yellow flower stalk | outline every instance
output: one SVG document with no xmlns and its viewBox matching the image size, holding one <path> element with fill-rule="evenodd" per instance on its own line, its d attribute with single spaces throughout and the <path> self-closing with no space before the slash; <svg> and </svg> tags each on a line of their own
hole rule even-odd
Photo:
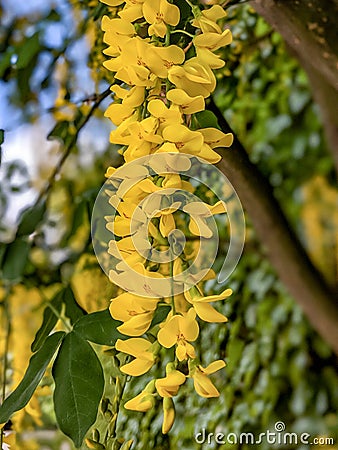
<svg viewBox="0 0 338 450">
<path fill-rule="evenodd" d="M 202 283 L 216 276 L 210 268 L 198 268 L 193 272 L 185 274 L 201 250 L 201 243 L 193 239 L 213 239 L 213 215 L 226 213 L 225 203 L 218 201 L 212 205 L 191 199 L 186 203 L 171 199 L 170 194 L 182 191 L 193 194 L 195 190 L 194 184 L 179 174 L 191 168 L 191 157 L 199 157 L 213 165 L 222 158 L 214 149 L 231 146 L 234 137 L 210 126 L 200 126 L 197 114 L 206 110 L 205 100 L 215 91 L 216 83 L 215 71 L 226 64 L 216 52 L 233 41 L 230 30 L 224 27 L 225 12 L 221 6 L 191 5 L 190 17 L 181 25 L 180 8 L 167 0 L 101 0 L 115 11 L 113 19 L 106 16 L 102 19 L 103 41 L 109 46 L 104 51 L 108 58 L 104 65 L 112 74 L 114 103 L 108 107 L 105 114 L 115 126 L 110 135 L 110 142 L 121 147 L 119 151 L 128 166 L 140 158 L 163 155 L 168 173 L 156 159 L 149 159 L 149 169 L 140 169 L 140 173 L 126 173 L 117 182 L 114 168 L 107 169 L 106 176 L 114 176 L 109 201 L 116 214 L 106 217 L 108 230 L 119 238 L 109 241 L 108 252 L 116 263 L 109 273 L 110 280 L 126 291 L 112 299 L 109 310 L 113 318 L 122 322 L 118 330 L 130 338 L 116 341 L 116 350 L 135 358 L 121 367 L 123 374 L 139 376 L 151 371 L 156 358 L 160 361 L 169 349 L 175 346 L 175 357 L 166 367 L 166 376 L 154 379 L 137 396 L 126 403 L 124 408 L 145 412 L 154 407 L 156 395 L 163 398 L 163 433 L 169 432 L 175 419 L 175 410 L 173 401 L 187 377 L 178 369 L 180 363 L 189 363 L 189 377 L 193 378 L 196 393 L 204 397 L 217 397 L 219 392 L 207 376 L 226 366 L 223 361 L 216 361 L 204 368 L 200 365 L 193 344 L 199 336 L 199 321 L 224 323 L 228 319 L 213 307 L 212 303 L 226 298 L 233 292 L 228 288 L 218 295 L 203 295 Z M 156 310 L 164 303 L 172 307 L 166 318 L 150 329 Z M 181 253 L 175 253 L 181 246 L 175 234 L 177 229 L 183 229 L 185 236 L 193 237 L 183 244 Z M 169 261 L 152 259 L 154 252 L 170 252 L 177 255 Z M 170 277 L 185 288 L 185 292 L 175 293 Z M 135 175 L 140 180 L 135 183 Z"/>
</svg>

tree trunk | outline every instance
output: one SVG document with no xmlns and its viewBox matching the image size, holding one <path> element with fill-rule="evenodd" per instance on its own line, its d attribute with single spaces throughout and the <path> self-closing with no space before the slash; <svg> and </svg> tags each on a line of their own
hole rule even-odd
<svg viewBox="0 0 338 450">
<path fill-rule="evenodd" d="M 320 107 L 328 145 L 334 159 L 337 172 L 338 172 L 338 115 L 337 111 L 338 99 L 338 38 L 337 34 L 338 12 L 338 0 L 253 0 L 252 5 L 266 20 L 277 31 L 281 34 L 294 55 L 308 74 L 314 97 Z"/>
<path fill-rule="evenodd" d="M 231 150 L 225 149 L 220 152 L 222 159 L 218 167 L 228 178 L 233 185 L 250 217 L 259 239 L 263 245 L 267 255 L 281 280 L 303 310 L 313 327 L 338 355 L 338 304 L 335 300 L 334 294 L 317 270 L 312 264 L 294 232 L 290 228 L 285 217 L 273 195 L 271 186 L 254 164 L 251 163 L 245 150 L 236 135 Z M 233 132 L 212 99 L 208 107 L 217 116 L 219 124 L 224 132 Z"/>
</svg>

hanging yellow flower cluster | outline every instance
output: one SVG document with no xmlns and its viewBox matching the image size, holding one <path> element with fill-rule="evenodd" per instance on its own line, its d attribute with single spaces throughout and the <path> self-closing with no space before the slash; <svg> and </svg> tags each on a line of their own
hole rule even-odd
<svg viewBox="0 0 338 450">
<path fill-rule="evenodd" d="M 192 127 L 193 115 L 205 110 L 205 99 L 215 90 L 216 82 L 213 70 L 223 67 L 224 63 L 215 52 L 232 41 L 229 29 L 222 30 L 217 22 L 227 15 L 219 4 L 203 10 L 189 2 L 190 15 L 182 20 L 180 7 L 165 0 L 100 0 L 111 7 L 111 17 L 103 16 L 104 41 L 109 47 L 103 52 L 110 57 L 103 65 L 113 73 L 115 83 L 111 88 L 116 100 L 107 109 L 106 114 L 116 127 L 111 133 L 111 142 L 118 145 L 126 163 L 152 154 L 186 154 L 202 158 L 212 164 L 220 161 L 220 156 L 213 148 L 231 146 L 233 136 L 212 127 L 200 128 Z M 187 378 L 192 378 L 197 393 L 204 397 L 217 397 L 219 392 L 207 376 L 226 366 L 224 361 L 218 360 L 204 368 L 199 364 L 193 344 L 199 335 L 198 319 L 210 322 L 226 322 L 226 317 L 215 310 L 210 303 L 227 298 L 232 293 L 229 288 L 219 295 L 204 296 L 199 284 L 178 295 L 167 293 L 162 298 L 136 295 L 126 291 L 111 301 L 110 311 L 113 318 L 124 323 L 117 329 L 130 338 L 116 341 L 116 349 L 135 358 L 120 368 L 123 373 L 133 376 L 139 376 L 149 371 L 164 350 L 175 347 L 174 360 L 166 365 L 166 377 L 150 381 L 141 393 L 124 405 L 128 409 L 145 412 L 154 406 L 156 395 L 163 398 L 164 419 L 162 430 L 166 434 L 170 429 L 175 417 L 173 398 Z M 194 192 L 193 186 L 178 174 L 159 174 L 155 177 L 149 177 L 138 182 L 130 189 L 116 207 L 118 213 L 113 221 L 107 223 L 107 228 L 121 239 L 110 241 L 109 252 L 112 256 L 122 255 L 124 264 L 131 266 L 136 272 L 152 278 L 164 279 L 168 274 L 179 275 L 196 254 L 196 245 L 193 239 L 186 244 L 183 254 L 170 263 L 154 264 L 136 250 L 130 225 L 134 213 L 140 203 L 150 194 L 169 188 Z M 153 201 L 155 210 L 148 231 L 152 246 L 163 250 L 169 247 L 169 235 L 182 220 L 178 213 L 179 205 L 172 204 L 165 208 Z M 188 228 L 191 236 L 211 235 L 206 218 L 226 211 L 224 203 L 218 202 L 205 210 L 198 220 L 192 218 L 194 203 L 186 205 L 184 211 L 190 216 Z M 172 306 L 164 321 L 152 328 L 152 336 L 142 337 L 149 329 L 159 302 Z M 211 269 L 204 277 L 203 281 L 216 276 Z M 109 168 L 106 175 L 110 177 L 116 169 Z"/>
</svg>

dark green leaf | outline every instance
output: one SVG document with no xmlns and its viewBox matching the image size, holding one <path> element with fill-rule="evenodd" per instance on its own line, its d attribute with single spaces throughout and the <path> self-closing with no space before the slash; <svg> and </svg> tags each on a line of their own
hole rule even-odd
<svg viewBox="0 0 338 450">
<path fill-rule="evenodd" d="M 122 324 L 111 317 L 109 310 L 103 310 L 86 315 L 77 321 L 74 326 L 74 331 L 83 338 L 95 343 L 103 345 L 107 345 L 114 346 L 117 339 L 126 339 L 126 336 L 118 332 L 117 327 Z"/>
<path fill-rule="evenodd" d="M 39 33 L 37 32 L 24 42 L 24 43 L 20 48 L 17 53 L 18 59 L 17 57 L 16 68 L 23 69 L 27 67 L 31 61 L 37 54 L 41 49 L 39 37 Z"/>
<path fill-rule="evenodd" d="M 151 328 L 156 325 L 162 322 L 167 316 L 171 309 L 171 306 L 167 305 L 162 305 L 164 306 L 158 306 L 154 314 L 150 327 Z"/>
<path fill-rule="evenodd" d="M 0 146 L 3 144 L 4 140 L 5 131 L 2 129 L 0 129 Z"/>
<path fill-rule="evenodd" d="M 66 308 L 66 314 L 69 318 L 72 324 L 73 324 L 79 319 L 88 313 L 77 303 L 73 292 L 71 288 L 72 287 L 68 287 L 64 290 L 64 294 L 63 298 Z"/>
<path fill-rule="evenodd" d="M 42 220 L 46 211 L 46 205 L 45 200 L 24 210 L 21 216 L 17 232 L 17 236 L 21 236 L 28 235 L 32 234 L 36 229 L 36 228 Z"/>
<path fill-rule="evenodd" d="M 50 132 L 47 137 L 48 140 L 52 140 L 56 139 L 62 142 L 63 143 L 65 142 L 69 134 L 69 122 L 65 121 L 60 121 L 62 122 L 58 122 Z"/>
<path fill-rule="evenodd" d="M 23 408 L 29 401 L 43 376 L 46 369 L 49 363 L 61 342 L 65 334 L 64 332 L 57 332 L 47 338 L 44 344 L 39 351 L 32 356 L 29 362 L 29 365 L 23 379 L 18 386 L 3 403 L 0 407 L 0 423 L 4 423 L 8 421 L 11 415 L 15 412 Z"/>
<path fill-rule="evenodd" d="M 89 343 L 82 339 L 78 334 L 71 332 L 66 337 L 63 342 L 53 367 L 52 372 L 55 381 L 54 404 L 57 421 L 60 428 L 64 433 L 72 439 L 76 447 L 80 447 L 84 437 L 88 430 L 95 422 L 104 388 L 104 377 L 102 367 L 96 354 Z"/>
<path fill-rule="evenodd" d="M 58 320 L 57 316 L 53 310 L 55 310 L 59 313 L 61 313 L 62 305 L 64 294 L 64 289 L 56 294 L 53 298 L 50 303 L 52 307 L 47 306 L 44 312 L 43 316 L 43 320 L 42 324 L 40 328 L 37 332 L 34 340 L 31 346 L 31 351 L 36 352 L 43 345 L 50 332 L 52 331 Z"/>
<path fill-rule="evenodd" d="M 218 124 L 217 118 L 213 112 L 206 110 L 194 114 L 193 117 L 192 128 L 195 129 L 212 127 L 216 128 L 220 128 Z"/>
<path fill-rule="evenodd" d="M 4 279 L 8 280 L 12 280 L 19 279 L 22 275 L 26 265 L 30 248 L 30 243 L 26 240 L 22 238 L 19 238 L 7 245 L 6 251 L 3 257 L 2 275 Z"/>
</svg>

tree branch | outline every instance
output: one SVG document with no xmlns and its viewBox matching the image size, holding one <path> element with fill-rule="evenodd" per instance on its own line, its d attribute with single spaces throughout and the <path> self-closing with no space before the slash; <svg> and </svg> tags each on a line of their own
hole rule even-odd
<svg viewBox="0 0 338 450">
<path fill-rule="evenodd" d="M 338 172 L 338 117 L 337 113 L 338 91 L 338 41 L 336 31 L 336 26 L 338 19 L 338 0 L 253 0 L 252 5 L 267 21 L 278 32 L 282 35 L 292 53 L 298 60 L 308 74 L 314 97 L 321 109 L 323 123 L 328 145 L 331 152 Z"/>
<path fill-rule="evenodd" d="M 250 217 L 259 239 L 263 245 L 267 254 L 279 277 L 294 298 L 300 306 L 314 328 L 338 355 L 338 305 L 335 301 L 333 292 L 316 269 L 312 264 L 294 232 L 290 228 L 288 223 L 278 203 L 273 195 L 271 186 L 254 164 L 251 163 L 244 148 L 212 99 L 208 108 L 217 116 L 219 124 L 224 132 L 232 132 L 234 136 L 234 142 L 231 150 L 225 149 L 221 152 L 222 158 L 218 167 L 228 178 L 233 185 Z"/>
</svg>

